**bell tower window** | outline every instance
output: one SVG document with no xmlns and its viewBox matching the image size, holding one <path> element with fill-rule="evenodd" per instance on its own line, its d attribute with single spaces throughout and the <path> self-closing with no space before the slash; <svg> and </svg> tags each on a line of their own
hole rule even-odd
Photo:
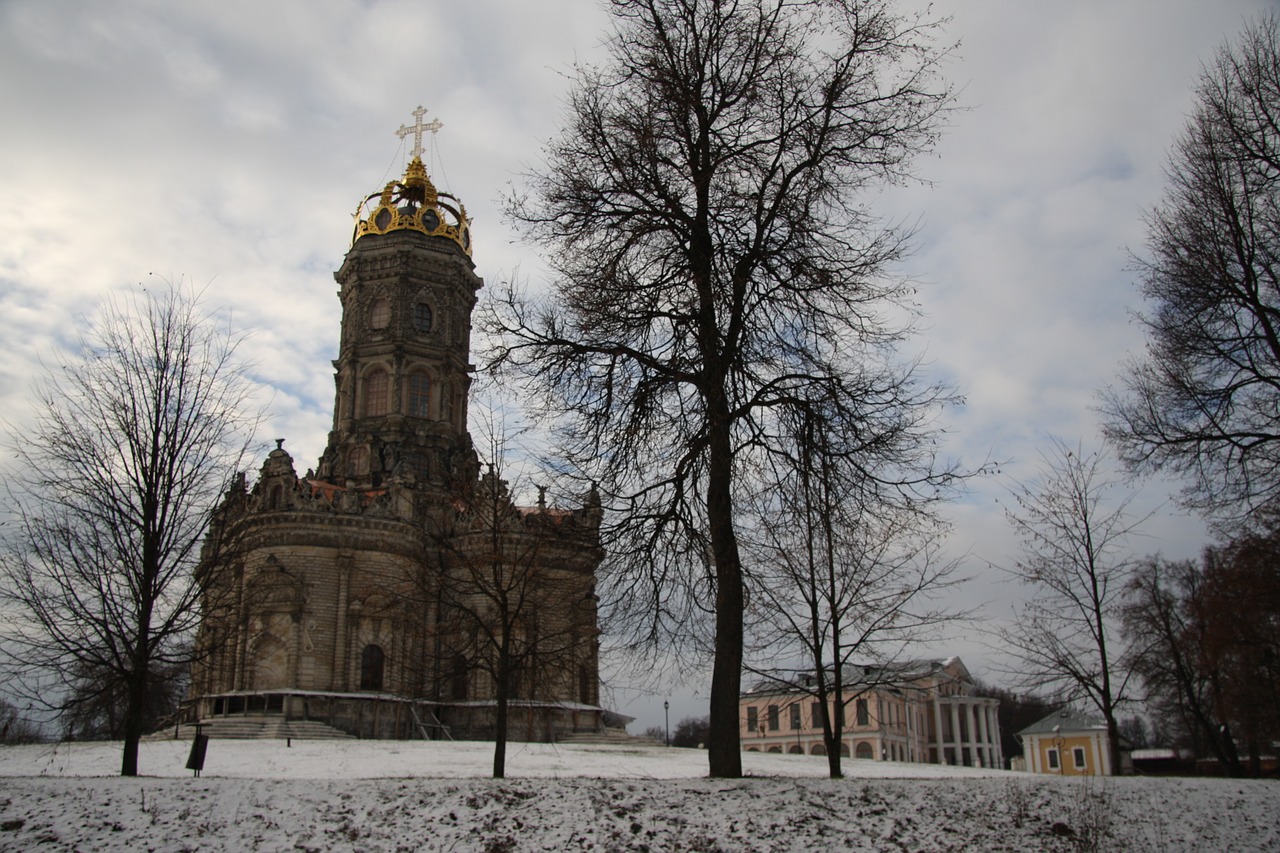
<svg viewBox="0 0 1280 853">
<path fill-rule="evenodd" d="M 426 373 L 414 372 L 409 379 L 408 414 L 413 417 L 425 418 L 429 417 L 430 381 Z"/>
<path fill-rule="evenodd" d="M 389 325 L 390 319 L 390 305 L 387 299 L 383 298 L 377 298 L 371 304 L 369 310 L 369 324 L 371 328 L 377 330 L 384 329 Z"/>
<path fill-rule="evenodd" d="M 423 333 L 431 331 L 433 316 L 431 306 L 423 302 L 419 302 L 414 305 L 413 323 L 416 330 Z"/>
<path fill-rule="evenodd" d="M 378 369 L 368 374 L 365 380 L 364 413 L 366 417 L 373 417 L 387 415 L 389 408 L 389 386 L 388 375 L 384 370 Z"/>
</svg>

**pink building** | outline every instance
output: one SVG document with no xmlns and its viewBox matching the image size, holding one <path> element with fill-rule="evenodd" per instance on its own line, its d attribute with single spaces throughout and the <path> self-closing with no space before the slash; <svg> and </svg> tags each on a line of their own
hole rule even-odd
<svg viewBox="0 0 1280 853">
<path fill-rule="evenodd" d="M 856 666 L 845 668 L 843 703 L 834 703 L 832 713 L 838 715 L 843 704 L 841 754 L 863 759 L 992 767 L 1003 767 L 996 699 L 976 696 L 974 681 L 958 657 L 948 659 L 912 661 L 886 666 Z M 820 704 L 813 695 L 815 678 L 808 672 L 787 683 L 774 681 L 760 685 L 740 697 L 740 735 L 744 751 L 824 755 Z"/>
</svg>

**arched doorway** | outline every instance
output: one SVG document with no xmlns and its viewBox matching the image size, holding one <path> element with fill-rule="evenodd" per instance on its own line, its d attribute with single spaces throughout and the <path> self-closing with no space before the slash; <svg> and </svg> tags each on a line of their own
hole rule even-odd
<svg viewBox="0 0 1280 853">
<path fill-rule="evenodd" d="M 361 672 L 360 689 L 379 691 L 383 690 L 383 679 L 385 660 L 385 654 L 379 645 L 371 644 L 364 648 L 361 659 Z"/>
<path fill-rule="evenodd" d="M 872 746 L 869 742 L 863 741 L 857 744 L 855 751 L 855 757 L 859 759 L 873 759 L 873 750 Z"/>
</svg>

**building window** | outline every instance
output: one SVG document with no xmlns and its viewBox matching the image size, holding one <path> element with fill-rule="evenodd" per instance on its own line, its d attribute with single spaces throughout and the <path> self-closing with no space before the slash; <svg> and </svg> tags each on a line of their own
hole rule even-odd
<svg viewBox="0 0 1280 853">
<path fill-rule="evenodd" d="M 1059 754 L 1057 748 L 1052 748 L 1047 751 L 1047 761 L 1049 769 L 1054 770 L 1059 769 Z"/>
<path fill-rule="evenodd" d="M 812 722 L 812 727 L 816 729 L 822 729 L 822 714 L 821 710 L 822 706 L 820 702 L 812 702 L 811 712 Z"/>
<path fill-rule="evenodd" d="M 415 329 L 420 332 L 426 332 L 430 331 L 432 324 L 432 312 L 431 308 L 427 303 L 419 302 L 414 305 L 414 311 L 413 320 Z"/>
<path fill-rule="evenodd" d="M 799 703 L 792 703 L 789 707 L 789 723 L 791 731 L 799 731 L 801 728 L 801 707 Z"/>
<path fill-rule="evenodd" d="M 460 654 L 453 657 L 451 671 L 451 686 L 452 700 L 467 700 L 468 686 L 468 667 L 466 658 Z"/>
<path fill-rule="evenodd" d="M 754 733 L 758 728 L 758 708 L 754 706 L 749 706 L 747 709 L 747 727 L 748 731 Z"/>
<path fill-rule="evenodd" d="M 1086 769 L 1086 753 L 1084 747 L 1073 747 L 1073 758 L 1074 768 L 1078 770 L 1082 770 Z"/>
<path fill-rule="evenodd" d="M 862 741 L 857 744 L 855 751 L 855 757 L 859 759 L 868 760 L 873 759 L 873 746 L 868 742 Z"/>
<path fill-rule="evenodd" d="M 775 705 L 769 705 L 767 709 L 768 727 L 769 731 L 778 731 L 780 727 L 779 724 L 779 708 Z"/>
<path fill-rule="evenodd" d="M 390 306 L 388 301 L 384 298 L 377 298 L 371 304 L 369 310 L 369 324 L 371 328 L 377 330 L 384 329 L 389 325 L 390 317 Z"/>
<path fill-rule="evenodd" d="M 414 417 L 425 418 L 429 416 L 429 403 L 430 381 L 425 373 L 417 372 L 410 375 L 409 382 L 408 415 Z"/>
<path fill-rule="evenodd" d="M 866 698 L 860 698 L 856 700 L 856 725 L 861 726 L 865 726 L 869 725 L 869 719 L 868 704 Z"/>
<path fill-rule="evenodd" d="M 584 666 L 579 666 L 579 700 L 582 704 L 589 705 L 593 704 L 592 688 L 594 680 L 588 667 Z"/>
<path fill-rule="evenodd" d="M 379 691 L 383 689 L 383 678 L 385 658 L 383 651 L 379 645 L 370 644 L 364 648 L 361 659 L 361 674 L 360 689 Z"/>
<path fill-rule="evenodd" d="M 377 369 L 368 374 L 365 380 L 365 400 L 364 413 L 366 417 L 373 417 L 387 415 L 389 408 L 389 384 L 387 372 Z"/>
<path fill-rule="evenodd" d="M 513 662 L 509 667 L 507 674 L 508 697 L 511 699 L 518 699 L 523 698 L 521 695 L 523 683 L 523 673 L 521 668 Z"/>
</svg>

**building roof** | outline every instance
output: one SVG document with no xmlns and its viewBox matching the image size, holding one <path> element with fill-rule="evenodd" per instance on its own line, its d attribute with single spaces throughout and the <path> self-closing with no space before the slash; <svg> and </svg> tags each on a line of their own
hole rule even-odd
<svg viewBox="0 0 1280 853">
<path fill-rule="evenodd" d="M 1106 731 L 1106 725 L 1104 721 L 1097 717 L 1075 709 L 1067 707 L 1048 715 L 1018 732 L 1016 736 L 1051 734 L 1055 732 L 1076 732 L 1102 730 Z"/>
<path fill-rule="evenodd" d="M 842 683 L 845 688 L 870 687 L 892 687 L 906 685 L 921 679 L 951 670 L 950 677 L 962 681 L 972 681 L 968 671 L 958 657 L 953 656 L 945 659 L 920 659 L 890 662 L 886 664 L 846 664 L 842 671 Z M 817 683 L 813 671 L 802 671 L 789 678 L 772 678 L 759 682 L 742 694 L 746 696 L 754 694 L 779 694 L 795 692 L 807 692 Z"/>
</svg>

